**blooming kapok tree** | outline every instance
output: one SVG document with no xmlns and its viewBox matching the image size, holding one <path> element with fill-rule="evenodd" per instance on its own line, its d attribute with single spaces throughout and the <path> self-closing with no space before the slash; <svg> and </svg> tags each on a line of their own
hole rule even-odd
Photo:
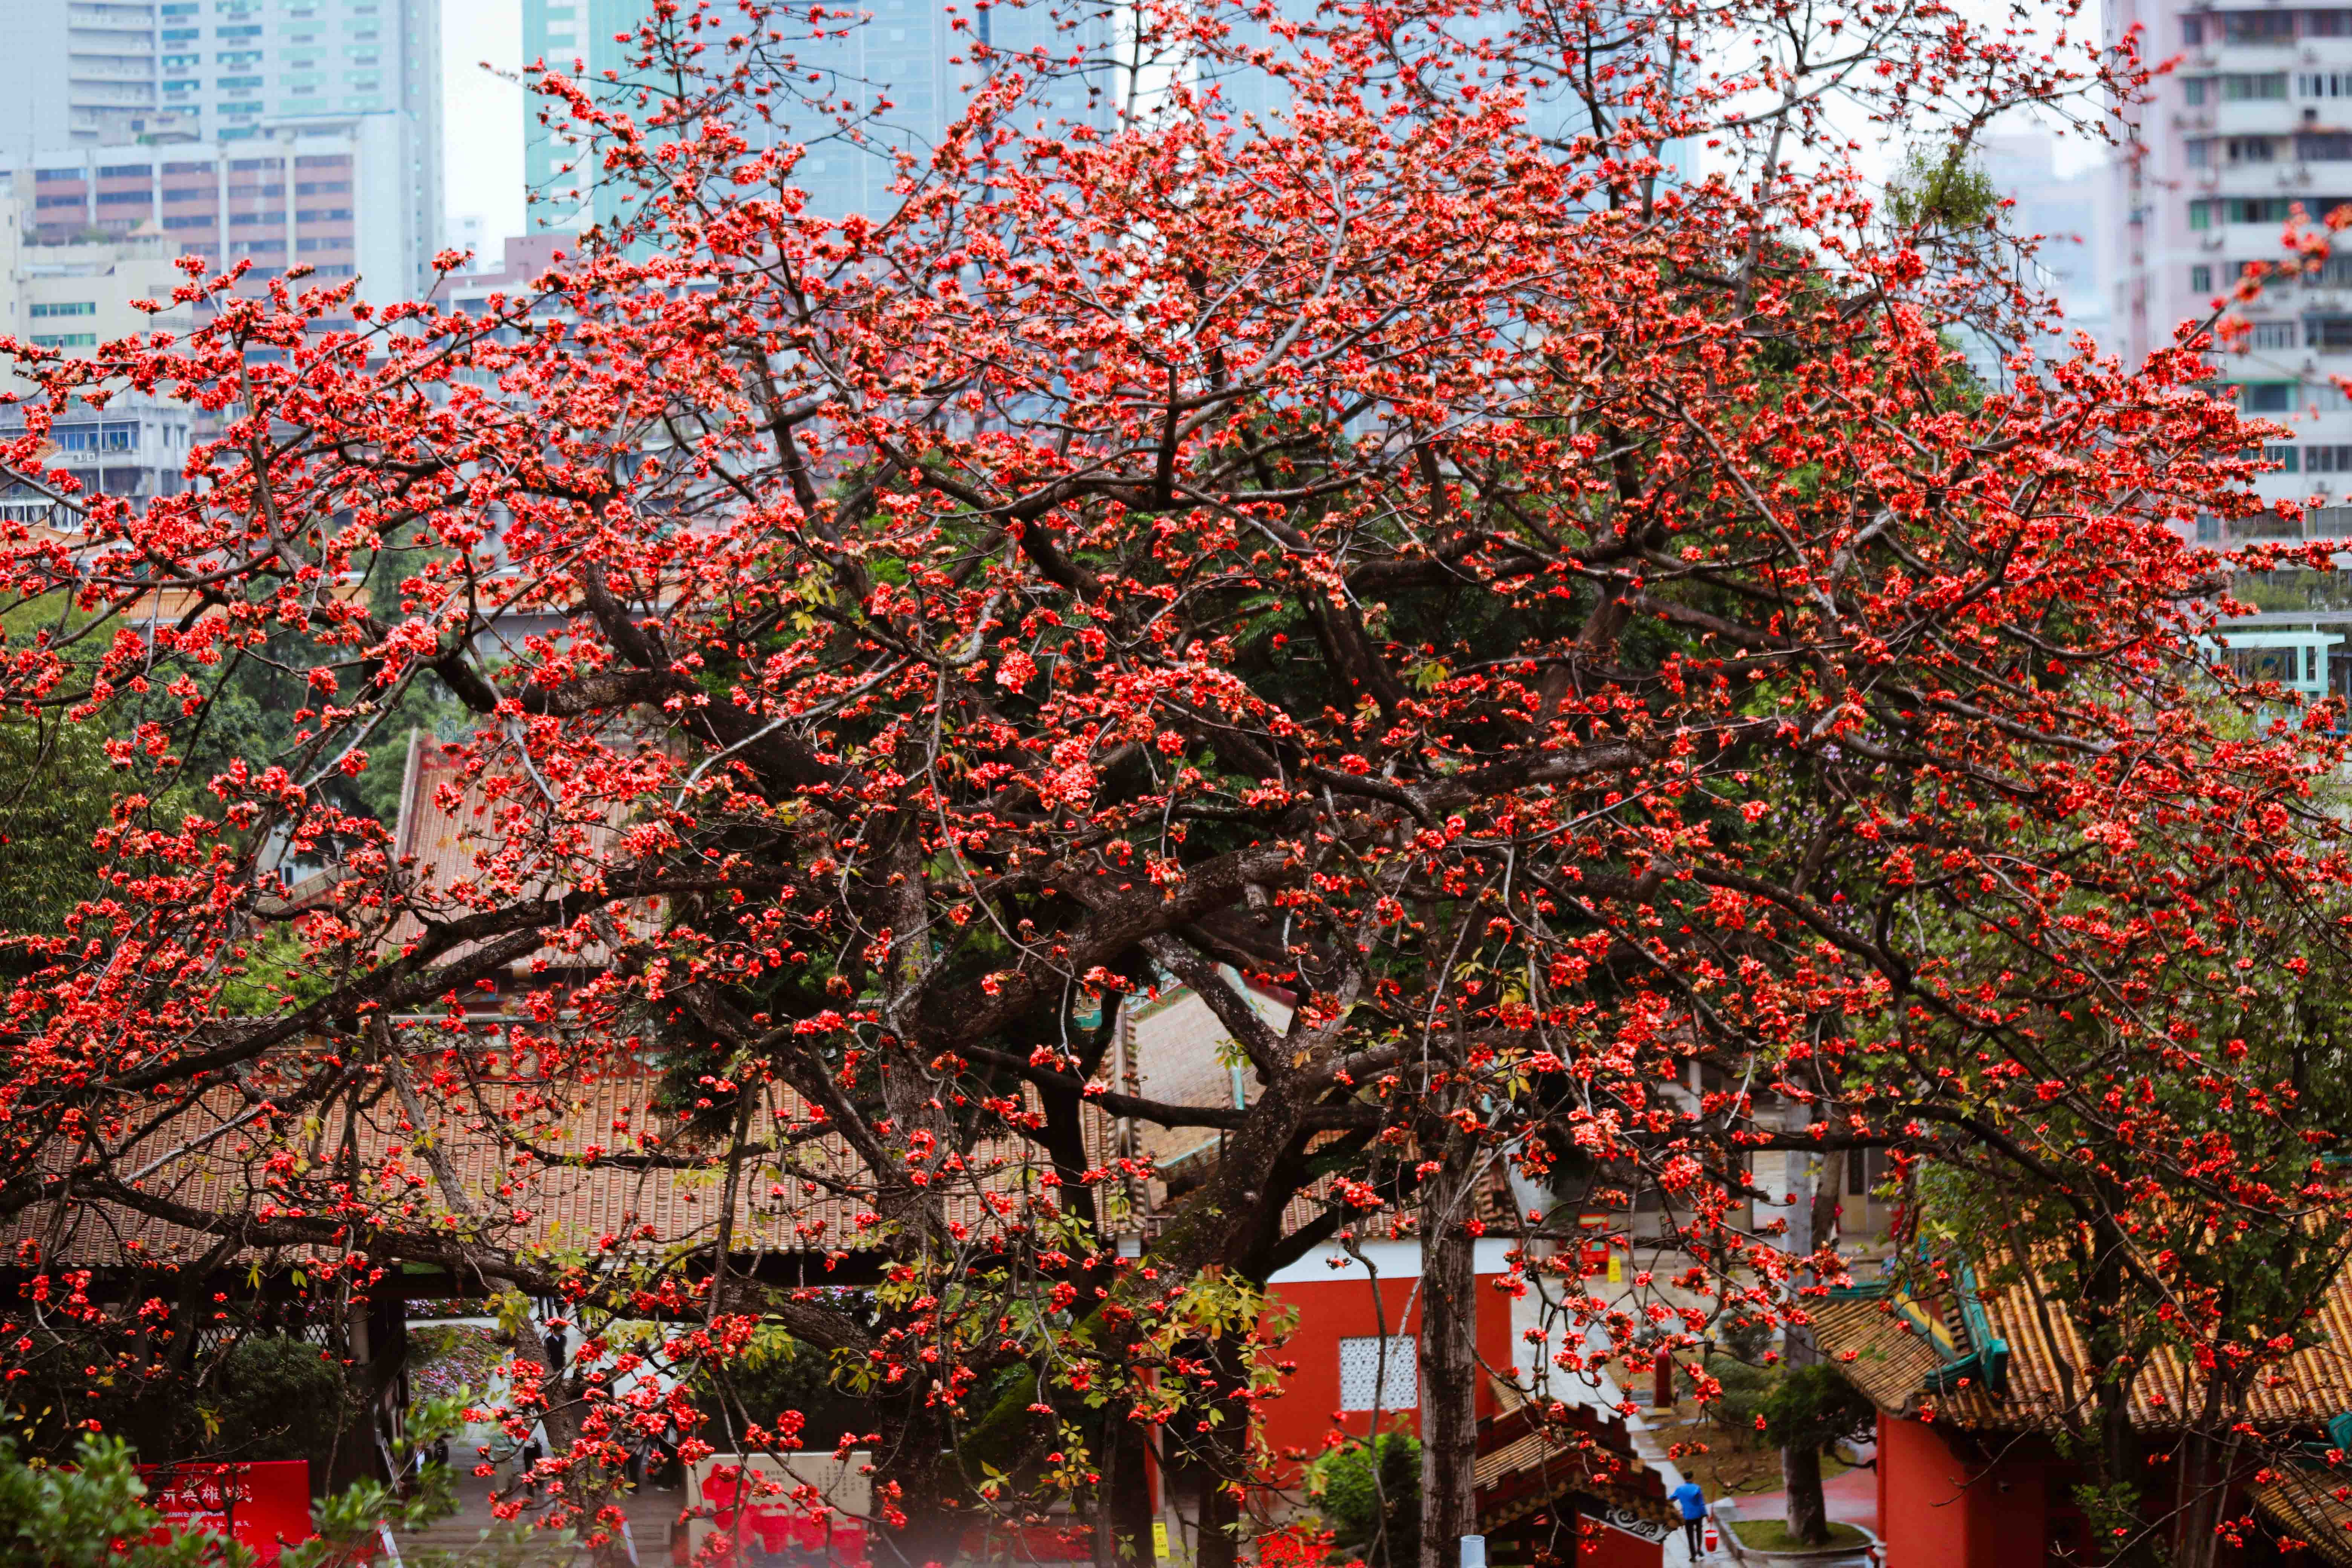
<svg viewBox="0 0 2352 1568">
<path fill-rule="evenodd" d="M 1686 1347 L 1717 1314 L 1790 1310 L 1796 1260 L 1746 1224 L 1744 1152 L 1787 1142 L 1921 1153 L 1969 1135 L 1972 1085 L 2038 1081 L 2002 990 L 2127 986 L 2172 957 L 2182 907 L 2333 909 L 2343 868 L 2304 800 L 2332 754 L 2317 731 L 2217 730 L 2200 644 L 2215 570 L 2178 531 L 2197 511 L 2244 512 L 2251 438 L 2185 349 L 2128 370 L 2086 358 L 1989 394 L 1958 370 L 1944 329 L 2033 319 L 2003 271 L 1875 215 L 1819 118 L 1834 93 L 1921 127 L 2138 82 L 2129 58 L 2075 68 L 1923 3 L 1797 23 L 1777 9 L 1342 7 L 1294 33 L 1208 7 L 1136 11 L 1020 55 L 971 43 L 981 89 L 939 146 L 899 154 L 888 215 L 820 216 L 795 181 L 810 145 L 879 146 L 882 106 L 821 68 L 811 16 L 660 4 L 627 80 L 536 79 L 591 179 L 627 189 L 630 213 L 482 317 L 274 280 L 264 297 L 189 268 L 203 325 L 65 362 L 20 348 L 38 386 L 5 461 L 34 483 L 56 412 L 123 389 L 192 401 L 217 418 L 181 494 L 138 506 L 70 494 L 82 531 L 10 539 L 7 701 L 99 726 L 135 694 L 100 889 L 62 931 L 22 933 L 9 1007 L 0 1211 L 19 1217 L 23 1359 L 142 1324 L 110 1371 L 135 1377 L 226 1305 L 195 1287 L 232 1259 L 280 1248 L 356 1292 L 410 1263 L 562 1306 L 584 1345 L 517 1368 L 511 1422 L 547 1421 L 570 1510 L 597 1505 L 634 1437 L 690 1417 L 678 1395 L 613 1381 L 647 1357 L 721 1378 L 764 1323 L 844 1359 L 873 1408 L 880 1517 L 909 1560 L 940 1555 L 962 1514 L 1060 1487 L 1097 1509 L 1106 1556 L 1150 1541 L 1120 1507 L 1150 1449 L 1205 1471 L 1203 1554 L 1230 1560 L 1254 1402 L 1280 1378 L 1251 1284 L 1322 1239 L 1417 1224 L 1431 1257 L 1424 1562 L 1471 1529 L 1468 1247 L 1483 1174 L 1503 1162 L 1622 1215 L 1643 1185 L 1671 1194 L 1687 1270 L 1606 1302 L 1569 1279 L 1563 1365 L 1658 1327 Z M 479 805 L 472 864 L 445 879 L 319 787 L 391 743 L 385 718 L 420 683 L 464 706 L 444 809 Z M 1118 1071 L 1117 1003 L 1173 982 L 1194 987 L 1229 1029 L 1256 1084 L 1245 1108 L 1157 1102 Z M 316 654 L 293 744 L 202 780 L 176 773 L 224 659 L 293 633 Z M 1204 1179 L 1129 1259 L 1114 1246 L 1134 1184 L 1107 1119 L 1222 1131 Z M 581 1174 L 702 1179 L 717 1201 L 683 1220 L 551 1239 L 542 1215 Z M 204 1239 L 159 1290 L 135 1255 L 74 1282 L 50 1247 L 71 1213 L 143 1215 Z M 872 1271 L 852 1293 L 762 1270 L 776 1248 Z M 2174 1035 L 2168 989 L 2132 990 L 2127 1049 Z M 1126 118 L 1048 116 L 1115 66 Z M 1810 1134 L 1759 1122 L 1758 1089 L 1824 1106 Z M 293 900 L 264 874 L 285 844 L 330 869 Z M 414 562 L 394 595 L 347 586 L 392 552 Z M 1232 975 L 1295 998 L 1286 1027 L 1266 1025 Z M 1668 146 L 1713 148 L 1727 174 L 1673 174 Z M 447 1154 L 459 1132 L 497 1149 L 488 1180 Z M 1223 107 L 1254 76 L 1280 106 L 1252 119 Z M 238 1162 L 243 1184 L 176 1179 L 212 1160 Z M 766 1425 L 723 1436 L 736 1449 L 798 1440 Z"/>
</svg>

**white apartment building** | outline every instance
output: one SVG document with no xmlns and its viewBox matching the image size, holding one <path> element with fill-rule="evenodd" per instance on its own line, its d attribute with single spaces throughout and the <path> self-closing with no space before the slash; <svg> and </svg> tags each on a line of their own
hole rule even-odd
<svg viewBox="0 0 2352 1568">
<path fill-rule="evenodd" d="M 2120 213 L 2115 309 L 2116 346 L 2133 360 L 2169 342 L 2179 323 L 2209 316 L 2251 263 L 2283 258 L 2282 231 L 2296 205 L 2315 219 L 2352 200 L 2352 8 L 2297 9 L 2273 5 L 2218 10 L 2171 0 L 2115 0 L 2110 26 L 2141 28 L 2147 58 L 2180 57 L 2176 73 L 2156 84 L 2156 100 L 2139 112 L 2145 156 L 2117 171 Z M 2221 375 L 2245 410 L 2294 422 L 2297 439 L 2272 449 L 2282 467 L 2262 482 L 2264 495 L 2352 501 L 2352 404 L 2330 379 L 2352 374 L 2352 252 L 2300 283 L 2273 284 L 2254 303 L 2231 309 L 2251 329 L 2243 349 L 2217 354 Z M 2352 533 L 2352 515 L 2325 520 L 2331 531 Z"/>
<path fill-rule="evenodd" d="M 178 147 L 232 149 L 242 143 L 340 135 L 368 148 L 379 177 L 370 184 L 377 228 L 398 232 L 405 248 L 402 288 L 379 289 L 378 298 L 405 297 L 424 273 L 441 230 L 440 0 L 0 0 L 0 168 L 25 171 L 67 154 L 87 155 L 93 170 L 149 166 Z M 101 229 L 124 214 L 92 209 L 89 226 Z"/>
<path fill-rule="evenodd" d="M 2288 424 L 2294 435 L 2263 449 L 2276 466 L 2256 482 L 2263 499 L 2315 501 L 2299 523 L 2270 516 L 2228 521 L 2207 516 L 2193 525 L 2198 540 L 2218 545 L 2277 536 L 2344 541 L 2352 551 L 2352 401 L 2337 380 L 2352 378 L 2352 245 L 2300 279 L 2273 281 L 2250 303 L 2228 300 L 2249 263 L 2284 259 L 2284 230 L 2297 206 L 2315 222 L 2352 201 L 2352 8 L 2243 5 L 2215 7 L 2190 0 L 2111 0 L 2106 17 L 2111 37 L 2137 27 L 2144 58 L 2179 60 L 2175 71 L 2155 83 L 2153 101 L 2136 111 L 2143 153 L 2116 168 L 2113 345 L 2129 363 L 2171 342 L 2179 324 L 2223 311 L 2247 329 L 2233 347 L 2212 350 L 2216 385 L 2247 412 Z M 2242 578 L 2234 592 L 2256 610 L 2228 639 L 2236 660 L 2314 696 L 2352 694 L 2352 588 L 2336 574 L 2296 571 Z"/>
</svg>

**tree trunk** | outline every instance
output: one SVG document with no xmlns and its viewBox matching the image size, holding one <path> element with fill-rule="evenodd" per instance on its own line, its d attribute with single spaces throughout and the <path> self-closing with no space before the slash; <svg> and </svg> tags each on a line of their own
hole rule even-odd
<svg viewBox="0 0 2352 1568">
<path fill-rule="evenodd" d="M 1807 1446 L 1789 1446 L 1781 1449 L 1781 1465 L 1786 1498 L 1785 1521 L 1789 1535 L 1800 1544 L 1811 1546 L 1827 1545 L 1830 1539 L 1818 1450 Z"/>
<path fill-rule="evenodd" d="M 884 1422 L 881 1445 L 875 1455 L 876 1512 L 883 1521 L 875 1558 L 877 1568 L 921 1568 L 950 1561 L 957 1553 L 963 1515 L 956 1509 L 943 1428 L 920 1390 L 909 1389 Z M 886 1510 L 886 1504 L 898 1511 L 896 1520 Z"/>
<path fill-rule="evenodd" d="M 1153 1568 L 1156 1558 L 1152 1538 L 1153 1514 L 1148 1445 L 1140 1424 L 1108 1414 L 1098 1464 L 1103 1479 L 1097 1499 L 1093 1555 L 1097 1568 Z"/>
<path fill-rule="evenodd" d="M 1475 1496 L 1477 1370 L 1475 1238 L 1466 1227 L 1471 1213 L 1475 1148 L 1470 1137 L 1448 1128 L 1440 1168 L 1424 1189 L 1420 1207 L 1423 1233 L 1422 1329 L 1418 1356 L 1422 1439 L 1422 1518 L 1419 1553 L 1420 1568 L 1456 1568 L 1461 1537 L 1477 1532 Z"/>
<path fill-rule="evenodd" d="M 1232 1481 L 1211 1468 L 1202 1472 L 1197 1539 L 1197 1568 L 1240 1568 L 1239 1504 Z"/>
</svg>

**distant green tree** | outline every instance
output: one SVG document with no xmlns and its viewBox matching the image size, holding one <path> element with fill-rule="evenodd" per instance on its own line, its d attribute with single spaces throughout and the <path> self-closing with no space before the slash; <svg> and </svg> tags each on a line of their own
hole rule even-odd
<svg viewBox="0 0 2352 1568">
<path fill-rule="evenodd" d="M 53 718 L 44 721 L 15 720 L 0 722 L 0 930 L 48 936 L 66 934 L 68 918 L 80 901 L 95 895 L 101 884 L 93 840 L 108 822 L 114 784 L 100 731 Z"/>
<path fill-rule="evenodd" d="M 1781 1449 L 1788 1534 L 1807 1547 L 1827 1545 L 1831 1539 L 1820 1470 L 1820 1456 L 1842 1442 L 1864 1441 L 1874 1428 L 1877 1408 L 1830 1363 L 1814 1363 L 1790 1368 L 1758 1405 L 1765 1437 Z"/>
<path fill-rule="evenodd" d="M 1408 1568 L 1417 1561 L 1421 1529 L 1421 1443 L 1402 1430 L 1379 1434 L 1370 1444 L 1350 1445 L 1318 1460 L 1309 1482 L 1319 1512 L 1334 1532 L 1334 1546 L 1374 1568 Z"/>
<path fill-rule="evenodd" d="M 310 1342 L 284 1335 L 257 1334 L 241 1338 L 225 1352 L 195 1403 L 208 1432 L 186 1434 L 189 1449 L 239 1459 L 261 1460 L 324 1458 L 324 1446 L 349 1425 L 355 1403 L 341 1364 Z"/>
</svg>

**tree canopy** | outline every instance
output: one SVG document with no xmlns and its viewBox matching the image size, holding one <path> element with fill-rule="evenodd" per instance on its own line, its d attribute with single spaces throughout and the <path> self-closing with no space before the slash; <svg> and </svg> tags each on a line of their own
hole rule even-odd
<svg viewBox="0 0 2352 1568">
<path fill-rule="evenodd" d="M 2138 91 L 2137 58 L 1974 28 L 1930 0 L 1878 6 L 1826 51 L 1780 7 L 1338 5 L 1274 47 L 1241 12 L 1139 5 L 1106 43 L 967 51 L 979 88 L 938 145 L 889 153 L 861 89 L 807 68 L 811 22 L 782 7 L 661 5 L 613 81 L 533 75 L 582 171 L 633 200 L 487 314 L 355 298 L 292 269 L 256 298 L 188 264 L 200 325 L 67 360 L 19 343 L 27 427 L 0 460 L 41 480 L 46 423 L 74 400 L 137 391 L 211 412 L 182 493 L 140 504 L 81 496 L 82 534 L 7 536 L 0 594 L 77 616 L 7 621 L 0 693 L 29 722 L 126 726 L 96 891 L 9 994 L 0 1181 L 32 1299 L 100 1339 L 146 1310 L 50 1248 L 64 1215 L 103 1208 L 175 1228 L 181 1268 L 292 1258 L 330 1294 L 425 1267 L 558 1310 L 585 1343 L 563 1364 L 518 1363 L 503 1419 L 554 1432 L 569 1508 L 593 1509 L 636 1436 L 697 1418 L 686 1395 L 608 1398 L 602 1379 L 646 1352 L 707 1382 L 769 1332 L 835 1359 L 876 1417 L 879 1516 L 919 1561 L 950 1520 L 1063 1494 L 1114 1517 L 1152 1442 L 1236 1487 L 1263 1473 L 1249 1410 L 1281 1373 L 1262 1283 L 1311 1247 L 1394 1232 L 1423 1238 L 1433 1314 L 1463 1325 L 1480 1194 L 1507 1171 L 1555 1203 L 1507 1226 L 1559 1304 L 1556 1363 L 1801 1312 L 1839 1265 L 1749 1217 L 1751 1156 L 1794 1146 L 2025 1173 L 2051 1225 L 2119 1241 L 2160 1213 L 2218 1226 L 2339 1226 L 2330 1104 L 2240 1037 L 2343 965 L 2345 854 L 2322 786 L 2343 749 L 2324 721 L 2213 658 L 2226 563 L 2185 542 L 2197 515 L 2249 513 L 2262 428 L 2203 393 L 2205 337 L 2126 367 L 2089 352 L 1977 385 L 1944 336 L 1963 321 L 2024 341 L 2042 312 L 2010 270 L 1932 239 L 1948 203 L 1874 204 L 1822 116 L 1838 95 L 1927 134 L 1963 137 L 1998 110 Z M 1245 1067 L 1246 1104 L 1154 1100 L 1121 1064 L 1118 1006 L 1181 984 L 1213 1009 Z M 1423 1553 L 1465 1531 L 1473 1351 L 1425 1351 Z M 352 792 L 428 712 L 425 749 L 469 835 L 454 862 L 405 844 Z M 208 768 L 201 798 L 163 794 L 263 654 L 302 676 L 285 733 Z M 1664 1198 L 1675 1267 L 1604 1294 L 1559 1218 Z M 710 1194 L 688 1223 L 551 1236 L 556 1184 L 586 1171 Z M 1145 1170 L 1112 1129 L 1138 1123 L 1223 1135 L 1186 1196 L 1120 1256 Z M 796 182 L 813 156 L 895 157 L 887 215 L 820 214 Z M 1237 1503 L 1215 1488 L 1203 1551 L 1228 1562 Z M 2303 1012 L 2298 1061 L 2333 1056 L 2334 1015 Z M 225 1161 L 252 1173 L 236 1202 L 182 1173 Z M 328 869 L 297 896 L 270 873 L 286 847 Z M 215 1309 L 157 1295 L 176 1333 Z M 1117 116 L 1066 108 L 1124 80 Z M 2129 1259 L 2168 1289 L 2178 1251 Z M 810 1259 L 784 1283 L 751 1254 Z"/>
</svg>

